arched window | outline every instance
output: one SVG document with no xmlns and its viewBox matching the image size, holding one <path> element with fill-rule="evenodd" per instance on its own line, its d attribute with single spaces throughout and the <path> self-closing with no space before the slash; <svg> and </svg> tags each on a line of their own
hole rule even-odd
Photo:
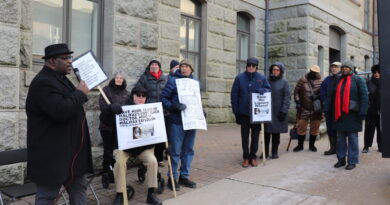
<svg viewBox="0 0 390 205">
<path fill-rule="evenodd" d="M 180 59 L 188 59 L 193 65 L 194 70 L 194 74 L 199 80 L 200 74 L 200 49 L 201 19 L 201 5 L 199 2 L 192 0 L 181 0 L 181 7 L 180 5 L 181 13 L 180 36 Z"/>
<path fill-rule="evenodd" d="M 249 52 L 250 46 L 249 47 L 250 37 L 250 20 L 248 16 L 243 13 L 238 12 L 237 17 L 237 36 L 236 41 L 237 43 L 236 50 L 237 57 L 236 61 L 237 71 L 239 73 L 245 70 L 246 66 L 246 61 L 249 56 Z"/>
<path fill-rule="evenodd" d="M 333 62 L 338 61 L 340 62 L 346 60 L 347 56 L 346 55 L 346 36 L 344 31 L 338 27 L 334 26 L 330 26 L 329 31 L 329 65 Z"/>
<path fill-rule="evenodd" d="M 371 64 L 370 61 L 370 57 L 367 55 L 365 55 L 364 58 L 364 71 L 370 71 Z"/>
</svg>

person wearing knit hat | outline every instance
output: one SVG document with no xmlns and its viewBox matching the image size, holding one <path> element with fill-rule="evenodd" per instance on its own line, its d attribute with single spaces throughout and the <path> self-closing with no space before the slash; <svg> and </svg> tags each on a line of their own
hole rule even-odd
<svg viewBox="0 0 390 205">
<path fill-rule="evenodd" d="M 259 135 L 261 127 L 260 124 L 251 124 L 250 119 L 251 114 L 250 111 L 251 99 L 252 93 L 256 93 L 263 94 L 271 91 L 271 87 L 266 77 L 258 72 L 258 59 L 252 57 L 247 59 L 246 70 L 236 76 L 231 91 L 231 100 L 232 110 L 235 117 L 236 123 L 241 126 L 241 137 L 243 156 L 242 167 L 246 168 L 250 165 L 256 168 L 257 164 L 256 158 L 257 158 L 256 154 L 258 150 L 259 139 Z M 249 143 L 249 137 L 251 137 L 250 144 Z"/>
<path fill-rule="evenodd" d="M 329 93 L 328 92 L 330 87 L 338 76 L 340 76 L 341 63 L 339 62 L 333 62 L 330 66 L 330 74 L 324 80 L 321 85 L 320 92 L 321 101 L 324 106 L 325 103 Z M 332 114 L 331 110 L 325 110 L 324 108 L 324 113 L 325 115 L 327 132 L 329 140 L 330 145 L 330 149 L 324 152 L 324 155 L 329 155 L 336 154 L 336 152 L 337 132 L 336 131 L 332 129 L 333 120 L 332 119 Z"/>
<path fill-rule="evenodd" d="M 319 134 L 319 127 L 321 123 L 322 117 L 322 111 L 314 106 L 315 103 L 320 104 L 319 100 L 320 98 L 320 87 L 322 82 L 320 74 L 320 67 L 316 65 L 312 65 L 309 72 L 301 78 L 298 81 L 294 90 L 294 98 L 296 106 L 297 112 L 297 123 L 296 123 L 298 131 L 298 144 L 293 150 L 294 152 L 298 152 L 303 150 L 303 146 L 306 134 L 307 127 L 310 122 L 310 125 L 309 151 L 316 152 L 315 142 L 318 134 Z"/>
<path fill-rule="evenodd" d="M 194 156 L 194 150 L 196 131 L 196 129 L 184 130 L 182 118 L 181 114 L 183 110 L 187 109 L 187 105 L 179 101 L 177 84 L 176 83 L 176 79 L 180 79 L 185 78 L 194 79 L 192 64 L 187 60 L 182 60 L 180 63 L 180 67 L 169 79 L 161 93 L 160 98 L 164 109 L 168 110 L 170 113 L 168 117 L 171 134 L 168 135 L 170 145 L 169 150 L 171 157 L 172 172 L 176 191 L 180 190 L 180 185 L 191 188 L 196 188 L 196 183 L 189 179 L 190 176 L 191 166 Z M 168 188 L 173 189 L 172 181 L 168 179 Z M 169 172 L 167 176 L 171 176 Z M 179 164 L 181 165 L 179 170 Z"/>
<path fill-rule="evenodd" d="M 161 63 L 157 60 L 151 60 L 148 65 L 143 75 L 141 75 L 135 87 L 142 87 L 146 89 L 148 93 L 148 103 L 151 103 L 160 102 L 160 95 L 167 81 L 167 77 L 163 74 L 163 72 L 161 68 Z M 163 161 L 163 155 L 165 148 L 165 143 L 160 143 L 155 146 L 155 155 L 159 165 L 161 167 L 165 166 L 164 162 Z"/>
<path fill-rule="evenodd" d="M 380 96 L 381 91 L 380 80 L 381 75 L 380 74 L 380 69 L 379 64 L 375 65 L 371 67 L 372 75 L 371 80 L 367 81 L 367 85 L 369 93 L 369 106 L 366 119 L 365 120 L 364 143 L 364 147 L 361 153 L 367 153 L 372 145 L 375 131 L 376 129 L 377 137 L 378 152 L 382 151 L 381 143 L 382 144 L 381 138 L 382 138 L 381 128 L 380 124 L 381 120 L 380 115 L 380 110 L 381 106 L 380 101 L 381 97 Z"/>
<path fill-rule="evenodd" d="M 352 61 L 346 61 L 342 63 L 341 70 L 341 76 L 337 78 L 337 79 L 330 89 L 331 92 L 326 101 L 325 110 L 333 112 L 332 120 L 333 120 L 332 128 L 337 132 L 336 152 L 338 160 L 334 166 L 335 168 L 344 167 L 346 164 L 346 157 L 348 151 L 348 164 L 345 169 L 350 170 L 354 169 L 359 162 L 358 132 L 362 131 L 362 122 L 365 118 L 368 107 L 368 93 L 365 81 L 360 77 L 354 74 L 353 71 L 354 65 Z"/>
<path fill-rule="evenodd" d="M 179 67 L 180 63 L 176 60 L 172 60 L 170 63 L 170 71 L 169 76 L 172 76 Z"/>
</svg>

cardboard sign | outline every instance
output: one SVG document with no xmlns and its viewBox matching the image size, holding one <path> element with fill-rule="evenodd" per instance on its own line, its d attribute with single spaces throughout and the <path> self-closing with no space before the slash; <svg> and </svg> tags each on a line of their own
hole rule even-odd
<svg viewBox="0 0 390 205">
<path fill-rule="evenodd" d="M 251 112 L 251 123 L 256 123 L 267 122 L 272 121 L 272 109 L 271 98 L 271 94 L 272 93 L 268 92 L 261 95 L 258 93 L 252 93 Z"/>
</svg>

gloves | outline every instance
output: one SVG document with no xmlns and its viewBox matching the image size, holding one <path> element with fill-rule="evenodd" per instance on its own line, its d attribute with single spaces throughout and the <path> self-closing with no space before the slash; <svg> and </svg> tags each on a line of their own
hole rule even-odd
<svg viewBox="0 0 390 205">
<path fill-rule="evenodd" d="M 168 146 L 165 150 L 165 154 L 168 156 L 172 155 L 171 154 L 170 149 L 170 145 L 168 145 Z"/>
<path fill-rule="evenodd" d="M 172 105 L 172 110 L 175 111 L 179 111 L 177 112 L 182 111 L 186 109 L 186 105 L 182 103 L 176 103 Z"/>
<path fill-rule="evenodd" d="M 263 95 L 266 91 L 267 93 L 267 89 L 263 88 L 260 88 L 257 90 L 260 95 Z"/>
<path fill-rule="evenodd" d="M 115 104 L 110 104 L 110 108 L 112 112 L 112 113 L 117 114 L 121 114 L 123 111 L 121 105 L 114 103 Z"/>
<path fill-rule="evenodd" d="M 365 120 L 366 116 L 367 115 L 361 114 L 359 116 L 360 120 Z"/>
<path fill-rule="evenodd" d="M 311 95 L 310 98 L 313 102 L 315 100 L 318 99 L 319 96 L 314 94 L 315 95 Z"/>
<path fill-rule="evenodd" d="M 207 118 L 207 113 L 203 110 L 204 117 Z"/>
<path fill-rule="evenodd" d="M 283 112 L 279 112 L 278 115 L 279 122 L 280 121 L 284 121 L 286 119 L 287 113 Z"/>
<path fill-rule="evenodd" d="M 296 104 L 296 108 L 297 110 L 301 109 L 301 105 L 300 102 L 297 101 Z"/>
<path fill-rule="evenodd" d="M 235 114 L 235 118 L 236 124 L 241 124 L 241 122 L 239 114 Z"/>
</svg>

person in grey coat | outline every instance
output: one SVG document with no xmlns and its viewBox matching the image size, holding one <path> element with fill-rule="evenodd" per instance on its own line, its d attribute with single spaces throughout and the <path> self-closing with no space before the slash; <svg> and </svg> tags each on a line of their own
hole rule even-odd
<svg viewBox="0 0 390 205">
<path fill-rule="evenodd" d="M 271 86 L 272 118 L 272 122 L 265 124 L 265 149 L 266 157 L 270 156 L 269 155 L 269 146 L 272 134 L 272 143 L 271 158 L 274 159 L 280 158 L 278 156 L 278 148 L 280 141 L 280 133 L 288 133 L 288 128 L 287 113 L 290 106 L 290 102 L 291 98 L 289 85 L 287 81 L 283 77 L 285 70 L 284 64 L 280 62 L 276 62 L 270 66 L 269 72 L 270 74 L 269 79 L 268 79 Z"/>
</svg>

